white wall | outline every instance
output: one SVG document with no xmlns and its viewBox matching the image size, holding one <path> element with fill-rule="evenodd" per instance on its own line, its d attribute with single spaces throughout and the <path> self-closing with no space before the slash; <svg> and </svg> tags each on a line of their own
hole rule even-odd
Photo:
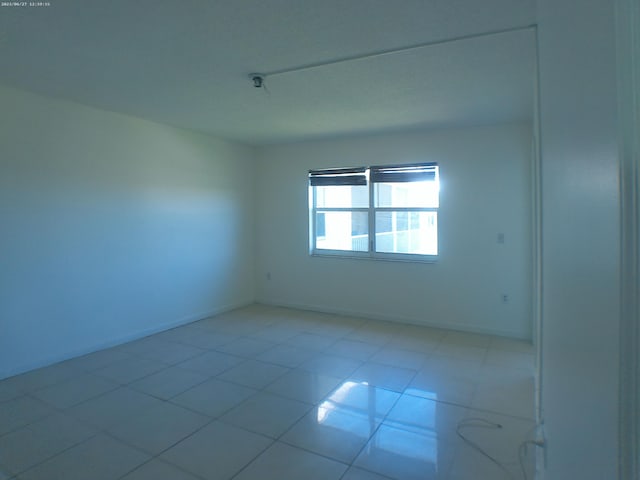
<svg viewBox="0 0 640 480">
<path fill-rule="evenodd" d="M 253 301 L 253 150 L 182 130 L 6 88 L 0 87 L 0 368 L 0 378 L 196 318 Z"/>
<path fill-rule="evenodd" d="M 531 251 L 530 170 L 531 126 L 526 123 L 431 132 L 395 134 L 264 147 L 258 151 L 257 204 L 257 297 L 261 302 L 483 332 L 530 339 L 531 335 Z M 312 168 L 418 162 L 435 161 L 440 164 L 441 204 L 439 215 L 439 258 L 436 265 L 338 258 L 312 257 L 308 255 L 308 210 L 307 171 Z M 497 244 L 497 233 L 505 233 L 506 244 Z M 501 293 L 509 294 L 509 304 L 502 304 Z"/>
<path fill-rule="evenodd" d="M 547 441 L 545 478 L 549 480 L 581 479 L 586 480 L 617 479 L 619 323 L 620 316 L 619 205 L 618 153 L 616 143 L 616 86 L 614 12 L 615 2 L 603 0 L 538 0 L 539 29 L 541 145 L 543 211 L 543 266 L 542 405 Z"/>
<path fill-rule="evenodd" d="M 640 480 L 640 197 L 639 193 L 640 181 L 640 0 L 616 0 L 616 27 L 618 107 L 621 172 L 620 186 L 621 190 L 621 316 L 620 329 L 621 333 L 620 393 L 620 461 L 619 474 L 621 478 Z"/>
</svg>

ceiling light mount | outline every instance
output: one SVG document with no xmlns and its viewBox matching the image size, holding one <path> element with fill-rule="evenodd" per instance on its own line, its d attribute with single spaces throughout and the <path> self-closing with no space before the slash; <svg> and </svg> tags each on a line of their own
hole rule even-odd
<svg viewBox="0 0 640 480">
<path fill-rule="evenodd" d="M 263 88 L 264 86 L 264 82 L 265 76 L 262 74 L 257 73 L 253 73 L 249 75 L 249 76 L 255 88 Z"/>
</svg>

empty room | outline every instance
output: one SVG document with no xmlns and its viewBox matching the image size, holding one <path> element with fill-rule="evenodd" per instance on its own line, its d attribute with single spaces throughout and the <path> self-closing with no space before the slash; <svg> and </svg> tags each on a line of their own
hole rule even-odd
<svg viewBox="0 0 640 480">
<path fill-rule="evenodd" d="M 108 1 L 54 0 L 0 3 L 0 480 L 287 480 L 497 480 L 638 479 L 638 123 L 639 7 L 634 0 L 580 2 L 576 0 L 362 0 Z"/>
</svg>

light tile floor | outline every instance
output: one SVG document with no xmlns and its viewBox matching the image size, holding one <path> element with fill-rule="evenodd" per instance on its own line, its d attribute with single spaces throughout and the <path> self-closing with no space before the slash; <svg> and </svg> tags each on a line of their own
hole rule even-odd
<svg viewBox="0 0 640 480">
<path fill-rule="evenodd" d="M 488 336 L 255 305 L 0 381 L 0 479 L 31 480 L 271 480 L 354 480 L 415 479 L 482 480 L 523 479 L 518 460 L 519 443 L 533 437 L 533 347 L 523 342 Z M 457 430 L 499 461 L 502 468 L 480 454 L 458 435 Z M 531 479 L 533 459 L 527 458 L 524 464 Z"/>
</svg>

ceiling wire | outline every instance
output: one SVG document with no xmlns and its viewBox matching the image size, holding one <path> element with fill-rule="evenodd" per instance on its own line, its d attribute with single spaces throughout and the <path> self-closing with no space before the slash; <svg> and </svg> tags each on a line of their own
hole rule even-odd
<svg viewBox="0 0 640 480">
<path fill-rule="evenodd" d="M 433 46 L 486 37 L 535 29 L 538 27 L 535 23 L 529 25 L 497 30 L 476 34 L 472 34 L 460 36 L 443 40 L 439 40 L 390 49 L 359 55 L 349 56 L 327 61 L 306 64 L 294 67 L 267 72 L 250 74 L 251 80 L 256 88 L 266 88 L 265 82 L 266 78 L 320 68 L 324 67 L 358 60 L 375 58 L 419 49 Z"/>
</svg>

